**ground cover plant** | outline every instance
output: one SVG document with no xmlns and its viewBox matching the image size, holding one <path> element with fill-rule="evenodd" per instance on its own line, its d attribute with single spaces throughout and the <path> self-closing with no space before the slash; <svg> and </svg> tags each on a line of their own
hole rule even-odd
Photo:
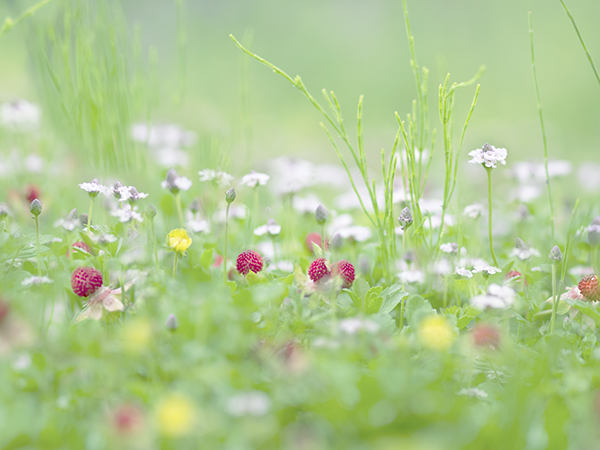
<svg viewBox="0 0 600 450">
<path fill-rule="evenodd" d="M 551 158 L 536 67 L 533 16 L 529 16 L 532 97 L 537 100 L 541 154 L 527 155 L 495 142 L 480 142 L 477 148 L 465 148 L 485 81 L 483 65 L 469 80 L 455 83 L 449 73 L 434 90 L 428 70 L 419 63 L 406 0 L 401 3 L 416 89 L 411 111 L 396 113 L 397 130 L 384 150 L 368 148 L 363 130 L 363 97 L 359 98 L 355 115 L 333 91 L 311 92 L 299 76 L 291 76 L 233 35 L 231 41 L 248 63 L 258 62 L 274 71 L 260 76 L 283 77 L 310 103 L 339 162 L 336 166 L 284 155 L 244 166 L 239 155 L 217 139 L 207 139 L 182 126 L 153 120 L 158 108 L 156 52 L 143 57 L 138 33 L 129 32 L 118 3 L 95 4 L 84 0 L 63 1 L 54 26 L 34 28 L 27 20 L 52 0 L 45 0 L 3 24 L 0 39 L 14 27 L 31 26 L 31 64 L 39 91 L 39 105 L 23 99 L 0 104 L 0 449 L 182 449 L 193 448 L 256 449 L 591 449 L 599 445 L 600 385 L 598 247 L 600 240 L 597 163 L 586 163 L 577 174 L 591 194 L 571 190 L 573 162 Z M 598 75 L 589 49 L 566 3 L 559 1 L 582 46 L 575 48 Z M 179 51 L 186 46 L 184 28 L 176 36 Z M 178 21 L 185 15 L 185 3 L 177 0 Z M 186 94 L 181 77 L 174 102 Z M 251 129 L 241 136 L 249 146 Z"/>
</svg>

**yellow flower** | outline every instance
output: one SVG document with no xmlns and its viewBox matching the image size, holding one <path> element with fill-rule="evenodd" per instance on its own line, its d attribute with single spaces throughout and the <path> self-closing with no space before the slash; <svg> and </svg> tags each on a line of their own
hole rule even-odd
<svg viewBox="0 0 600 450">
<path fill-rule="evenodd" d="M 436 350 L 447 350 L 452 344 L 456 337 L 454 330 L 443 316 L 437 315 L 433 315 L 424 319 L 421 323 L 417 332 L 418 338 L 425 347 Z"/>
<path fill-rule="evenodd" d="M 157 412 L 158 427 L 162 433 L 171 436 L 181 436 L 186 434 L 192 429 L 194 422 L 194 406 L 187 398 L 179 394 L 172 394 L 167 397 L 158 405 Z"/>
<path fill-rule="evenodd" d="M 186 229 L 175 229 L 170 232 L 167 237 L 169 247 L 173 250 L 181 254 L 182 254 L 188 249 L 192 242 L 192 239 L 188 235 Z"/>
</svg>

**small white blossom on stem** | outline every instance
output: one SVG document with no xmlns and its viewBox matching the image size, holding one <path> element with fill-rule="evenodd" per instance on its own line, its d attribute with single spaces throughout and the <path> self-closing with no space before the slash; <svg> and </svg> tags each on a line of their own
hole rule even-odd
<svg viewBox="0 0 600 450">
<path fill-rule="evenodd" d="M 190 189 L 192 185 L 192 181 L 184 176 L 179 176 L 174 169 L 170 169 L 167 173 L 166 179 L 161 182 L 161 187 L 170 190 L 173 194 L 177 194 L 180 191 L 186 191 Z"/>
<path fill-rule="evenodd" d="M 516 298 L 516 294 L 514 290 L 507 286 L 502 286 L 495 284 L 491 284 L 488 288 L 488 293 L 474 297 L 470 299 L 471 305 L 477 308 L 482 309 L 490 308 L 495 309 L 507 309 L 513 304 Z"/>
<path fill-rule="evenodd" d="M 254 188 L 260 185 L 266 185 L 271 176 L 253 171 L 251 173 L 243 176 L 240 183 L 249 187 Z"/>
<path fill-rule="evenodd" d="M 477 264 L 475 265 L 473 270 L 471 271 L 474 273 L 481 273 L 485 275 L 493 275 L 497 273 L 501 273 L 502 271 L 501 269 L 490 265 L 486 263 L 482 264 Z"/>
<path fill-rule="evenodd" d="M 484 164 L 488 168 L 496 168 L 496 164 L 501 163 L 499 164 L 506 165 L 507 150 L 504 148 L 496 148 L 492 145 L 485 143 L 482 149 L 473 150 L 469 154 L 473 159 L 468 162 L 471 164 Z"/>
<path fill-rule="evenodd" d="M 274 219 L 269 219 L 267 224 L 259 227 L 254 230 L 254 235 L 261 236 L 265 234 L 268 234 L 272 236 L 280 234 L 281 230 L 281 226 L 277 224 Z"/>
<path fill-rule="evenodd" d="M 442 252 L 454 254 L 458 253 L 458 245 L 455 243 L 445 243 L 440 245 L 440 249 Z"/>
<path fill-rule="evenodd" d="M 454 274 L 465 278 L 471 278 L 473 277 L 473 273 L 469 270 L 464 268 L 465 267 L 456 267 L 455 270 Z"/>
<path fill-rule="evenodd" d="M 112 193 L 112 188 L 102 185 L 98 183 L 98 179 L 95 179 L 88 183 L 85 182 L 78 185 L 84 191 L 88 192 L 89 196 L 93 198 L 97 197 L 99 193 L 108 196 Z"/>
<path fill-rule="evenodd" d="M 213 181 L 217 184 L 219 188 L 224 188 L 230 186 L 234 178 L 233 176 L 225 172 L 221 171 L 217 171 L 210 169 L 206 169 L 198 172 L 199 177 L 201 182 Z"/>
<path fill-rule="evenodd" d="M 137 212 L 137 206 L 132 207 L 131 205 L 127 204 L 121 209 L 117 209 L 111 212 L 111 215 L 118 218 L 120 222 L 125 223 L 129 222 L 133 220 L 138 221 L 136 222 L 142 223 L 144 219 L 141 214 Z"/>
<path fill-rule="evenodd" d="M 484 206 L 478 203 L 473 203 L 473 204 L 466 206 L 463 211 L 463 215 L 475 219 L 479 217 L 483 214 L 484 208 Z"/>
</svg>

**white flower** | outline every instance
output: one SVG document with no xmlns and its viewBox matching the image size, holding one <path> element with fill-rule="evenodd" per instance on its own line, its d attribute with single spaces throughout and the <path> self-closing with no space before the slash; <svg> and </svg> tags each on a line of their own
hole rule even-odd
<svg viewBox="0 0 600 450">
<path fill-rule="evenodd" d="M 7 216 L 11 216 L 12 215 L 10 210 L 6 204 L 4 203 L 0 203 L 0 219 L 2 219 Z"/>
<path fill-rule="evenodd" d="M 271 179 L 269 175 L 252 171 L 251 173 L 243 176 L 240 183 L 249 187 L 253 188 L 259 185 L 266 185 L 268 180 Z"/>
<path fill-rule="evenodd" d="M 368 333 L 375 333 L 379 330 L 380 326 L 379 324 L 368 319 L 361 318 L 357 317 L 353 317 L 344 319 L 339 322 L 339 329 L 344 332 L 348 334 L 355 334 L 361 331 L 364 331 Z"/>
<path fill-rule="evenodd" d="M 583 163 L 578 170 L 577 174 L 577 178 L 580 184 L 586 191 L 596 193 L 600 188 L 600 177 L 598 177 L 598 173 L 600 173 L 600 164 L 595 163 L 587 161 Z"/>
<path fill-rule="evenodd" d="M 478 203 L 474 203 L 470 205 L 469 205 L 464 208 L 463 215 L 475 219 L 481 216 L 484 210 L 484 206 Z"/>
<path fill-rule="evenodd" d="M 153 153 L 154 158 L 158 164 L 164 167 L 187 167 L 189 163 L 189 156 L 186 151 L 182 150 L 178 148 L 172 148 L 166 147 L 160 149 L 154 150 Z"/>
<path fill-rule="evenodd" d="M 129 222 L 133 220 L 137 221 L 142 223 L 144 219 L 141 214 L 137 212 L 137 206 L 132 207 L 130 204 L 125 204 L 122 209 L 116 209 L 111 212 L 111 216 L 118 218 L 120 222 L 125 223 Z"/>
<path fill-rule="evenodd" d="M 39 128 L 41 117 L 41 110 L 39 106 L 24 100 L 19 100 L 12 102 L 4 103 L 0 105 L 0 123 L 3 127 L 14 131 L 25 132 L 29 132 L 37 130 Z"/>
<path fill-rule="evenodd" d="M 515 248 L 509 253 L 509 257 L 517 257 L 521 260 L 526 260 L 533 256 L 535 257 L 539 257 L 540 253 L 537 249 L 533 248 L 526 247 L 524 248 Z"/>
<path fill-rule="evenodd" d="M 25 159 L 25 167 L 29 172 L 36 173 L 41 173 L 44 168 L 44 161 L 39 155 L 35 154 L 29 154 Z"/>
<path fill-rule="evenodd" d="M 27 287 L 35 285 L 48 284 L 49 284 L 53 283 L 53 280 L 46 276 L 30 276 L 22 281 L 22 286 L 26 286 Z"/>
<path fill-rule="evenodd" d="M 311 193 L 304 196 L 294 196 L 292 201 L 293 207 L 297 212 L 302 213 L 307 213 L 314 214 L 317 207 L 323 203 L 316 195 Z"/>
<path fill-rule="evenodd" d="M 500 286 L 496 284 L 489 285 L 487 294 L 477 296 L 470 299 L 471 306 L 481 309 L 491 308 L 496 309 L 506 309 L 512 305 L 517 297 L 514 290 L 507 286 Z"/>
<path fill-rule="evenodd" d="M 460 390 L 459 390 L 457 394 L 458 395 L 468 396 L 472 397 L 483 398 L 487 398 L 488 396 L 487 392 L 484 391 L 478 388 L 464 388 Z"/>
<path fill-rule="evenodd" d="M 226 404 L 226 410 L 231 416 L 240 417 L 247 415 L 257 417 L 261 417 L 268 413 L 271 407 L 271 401 L 268 395 L 262 391 L 249 391 L 251 392 L 240 393 L 229 398 Z"/>
<path fill-rule="evenodd" d="M 230 205 L 229 214 L 229 219 L 238 219 L 242 220 L 246 219 L 248 214 L 246 205 L 241 204 L 236 204 L 234 203 Z M 226 217 L 226 208 L 221 208 L 215 212 L 213 216 L 213 221 L 221 223 L 225 223 Z"/>
<path fill-rule="evenodd" d="M 266 225 L 261 226 L 255 229 L 254 234 L 258 236 L 261 236 L 265 234 L 268 234 L 272 236 L 280 234 L 281 230 L 281 226 L 276 223 L 274 219 L 269 219 Z"/>
<path fill-rule="evenodd" d="M 422 271 L 418 270 L 406 270 L 399 273 L 398 276 L 401 282 L 408 283 L 422 283 L 425 281 L 425 277 Z"/>
<path fill-rule="evenodd" d="M 445 275 L 449 275 L 451 272 L 451 267 L 452 267 L 448 259 L 444 258 L 441 258 L 433 264 L 431 268 L 432 272 L 436 274 L 444 276 Z"/>
<path fill-rule="evenodd" d="M 468 278 L 472 278 L 473 276 L 472 272 L 470 270 L 466 269 L 463 267 L 456 267 L 455 270 L 454 274 L 463 277 Z"/>
<path fill-rule="evenodd" d="M 363 242 L 371 238 L 372 234 L 370 228 L 363 226 L 351 226 L 338 229 L 337 232 L 342 238 L 346 239 L 351 238 L 358 242 Z"/>
<path fill-rule="evenodd" d="M 446 243 L 440 245 L 440 250 L 446 253 L 458 253 L 458 245 L 455 243 Z"/>
<path fill-rule="evenodd" d="M 112 189 L 106 186 L 99 184 L 97 178 L 88 183 L 82 183 L 78 185 L 84 191 L 88 192 L 89 196 L 95 198 L 100 193 L 106 196 L 112 195 Z"/>
<path fill-rule="evenodd" d="M 187 223 L 187 227 L 193 232 L 197 234 L 202 233 L 210 233 L 211 227 L 210 229 L 210 225 L 207 220 L 197 219 L 192 219 L 185 222 Z"/>
<path fill-rule="evenodd" d="M 167 173 L 165 180 L 161 182 L 161 187 L 165 189 L 169 189 L 173 194 L 177 194 L 180 190 L 182 191 L 186 191 L 190 189 L 192 185 L 192 181 L 186 177 L 178 175 L 174 169 L 170 169 Z"/>
<path fill-rule="evenodd" d="M 503 148 L 496 148 L 492 145 L 485 143 L 482 149 L 473 150 L 469 154 L 473 159 L 468 162 L 471 164 L 484 164 L 488 168 L 496 168 L 496 163 L 506 164 L 507 150 Z"/>
<path fill-rule="evenodd" d="M 211 181 L 215 181 L 218 186 L 222 188 L 230 186 L 231 182 L 235 178 L 228 173 L 221 171 L 217 171 L 210 169 L 206 169 L 198 172 L 199 177 L 201 182 Z"/>
<path fill-rule="evenodd" d="M 493 275 L 497 273 L 501 273 L 502 271 L 501 269 L 490 265 L 486 263 L 484 264 L 475 264 L 474 269 L 471 271 L 474 273 L 481 273 L 485 272 L 488 275 Z"/>
<path fill-rule="evenodd" d="M 181 146 L 186 147 L 193 145 L 196 140 L 196 133 L 185 130 L 178 125 L 174 124 L 152 125 L 149 126 L 145 123 L 138 123 L 131 126 L 131 136 L 134 141 L 144 144 L 146 144 L 150 147 L 157 148 L 163 147 L 172 148 L 177 148 Z"/>
</svg>

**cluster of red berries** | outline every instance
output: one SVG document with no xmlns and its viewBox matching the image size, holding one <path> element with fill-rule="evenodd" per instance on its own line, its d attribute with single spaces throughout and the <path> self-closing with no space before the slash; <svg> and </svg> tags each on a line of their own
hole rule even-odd
<svg viewBox="0 0 600 450">
<path fill-rule="evenodd" d="M 309 278 L 314 282 L 318 282 L 325 277 L 334 276 L 340 276 L 343 281 L 342 288 L 347 288 L 351 287 L 355 279 L 355 270 L 352 264 L 345 259 L 335 263 L 332 268 L 330 264 L 325 258 L 318 258 L 310 264 L 308 271 Z"/>
<path fill-rule="evenodd" d="M 251 271 L 257 273 L 261 271 L 263 267 L 263 259 L 261 255 L 257 252 L 252 250 L 246 250 L 240 254 L 237 258 L 236 265 L 237 271 L 241 274 L 245 276 Z"/>
<path fill-rule="evenodd" d="M 600 301 L 600 290 L 598 278 L 595 274 L 586 276 L 579 282 L 578 287 L 581 294 L 586 300 L 591 301 Z"/>
<path fill-rule="evenodd" d="M 94 293 L 99 288 L 102 286 L 103 282 L 102 274 L 97 269 L 90 267 L 78 267 L 73 273 L 71 279 L 71 285 L 74 293 L 81 297 L 87 297 Z"/>
</svg>

